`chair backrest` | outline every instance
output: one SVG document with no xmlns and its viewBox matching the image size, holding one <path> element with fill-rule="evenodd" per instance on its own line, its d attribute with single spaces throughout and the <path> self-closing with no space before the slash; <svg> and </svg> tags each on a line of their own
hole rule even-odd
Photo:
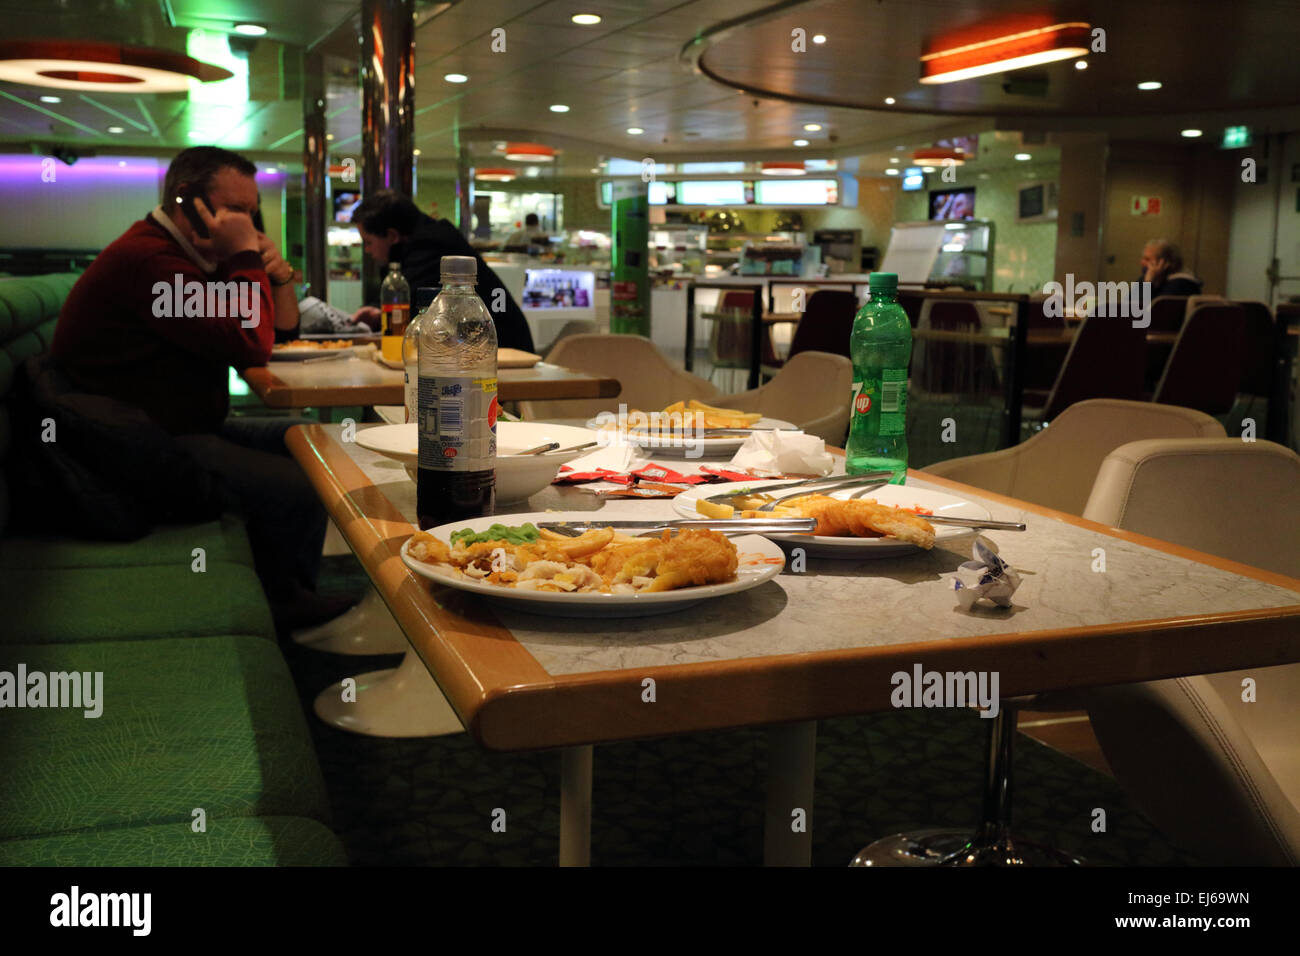
<svg viewBox="0 0 1300 956">
<path fill-rule="evenodd" d="M 1150 331 L 1157 332 L 1178 332 L 1181 328 L 1187 313 L 1188 296 L 1158 296 L 1151 303 L 1151 317 Z"/>
<path fill-rule="evenodd" d="M 1217 420 L 1194 410 L 1143 402 L 1096 398 L 1069 406 L 1046 428 L 1014 448 L 937 463 L 924 468 L 930 473 L 1072 514 L 1082 514 L 1102 462 L 1112 451 L 1124 444 L 1146 438 L 1222 438 L 1225 430 Z"/>
<path fill-rule="evenodd" d="M 1053 314 L 1049 314 L 1046 307 L 1049 297 L 1042 293 L 1034 293 L 1029 298 L 1027 313 L 1028 321 L 1027 328 L 1031 330 L 1052 329 L 1065 329 L 1067 324 L 1064 316 L 1059 309 L 1051 309 Z"/>
<path fill-rule="evenodd" d="M 1210 414 L 1225 414 L 1234 404 L 1246 359 L 1246 312 L 1235 303 L 1201 304 L 1185 320 L 1153 397 L 1157 402 L 1199 409 Z"/>
<path fill-rule="evenodd" d="M 851 291 L 820 289 L 807 298 L 805 310 L 793 337 L 789 353 L 790 357 L 805 351 L 818 351 L 850 357 L 849 347 L 853 324 L 859 306 L 856 295 Z"/>
<path fill-rule="evenodd" d="M 1103 752 L 1121 784 L 1158 827 L 1207 862 L 1234 865 L 1300 865 L 1300 767 L 1294 757 L 1295 729 L 1300 718 L 1300 664 L 1091 689 L 1082 694 Z M 1298 578 L 1300 575 L 1300 457 L 1284 447 L 1266 441 L 1246 442 L 1235 439 L 1138 441 L 1115 450 L 1104 462 L 1084 514 L 1087 518 Z M 1254 681 L 1255 701 L 1243 701 L 1243 678 Z"/>
<path fill-rule="evenodd" d="M 1246 318 L 1246 351 L 1239 388 L 1240 392 L 1253 395 L 1270 395 L 1273 385 L 1275 350 L 1275 335 L 1276 327 L 1272 311 L 1266 303 L 1259 301 L 1239 301 L 1232 303 L 1243 308 Z"/>
<path fill-rule="evenodd" d="M 819 351 L 804 351 L 790 358 L 774 378 L 759 390 L 759 402 L 755 410 L 766 416 L 791 422 L 833 444 L 843 440 L 848 425 L 853 378 L 853 365 L 847 357 Z M 719 404 L 727 405 L 725 398 Z"/>
<path fill-rule="evenodd" d="M 1078 327 L 1044 408 L 1044 420 L 1051 421 L 1069 407 L 1087 399 L 1104 398 L 1132 400 L 1141 398 L 1146 351 L 1145 331 L 1133 327 L 1131 319 L 1117 317 L 1086 316 Z"/>
<path fill-rule="evenodd" d="M 719 395 L 718 389 L 706 380 L 674 367 L 648 338 L 630 335 L 589 334 L 569 336 L 559 341 L 547 357 L 547 362 L 580 371 L 605 375 L 618 379 L 622 387 L 617 398 L 520 402 L 521 412 L 528 420 L 547 420 L 557 418 L 590 418 L 602 411 L 616 410 L 620 403 L 642 411 L 657 411 L 677 401 L 694 398 L 706 401 Z"/>
<path fill-rule="evenodd" d="M 752 309 L 755 292 L 751 290 L 727 290 L 720 296 L 717 307 L 718 312 L 743 312 L 748 316 Z"/>
</svg>

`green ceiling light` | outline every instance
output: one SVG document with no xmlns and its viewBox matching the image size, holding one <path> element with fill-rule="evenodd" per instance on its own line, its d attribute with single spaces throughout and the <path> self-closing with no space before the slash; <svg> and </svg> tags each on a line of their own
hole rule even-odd
<svg viewBox="0 0 1300 956">
<path fill-rule="evenodd" d="M 233 26 L 235 32 L 245 36 L 258 37 L 265 36 L 268 32 L 266 27 L 258 24 L 248 23 L 238 23 Z"/>
<path fill-rule="evenodd" d="M 248 58 L 234 55 L 230 48 L 228 34 L 194 29 L 189 32 L 186 45 L 187 54 L 195 59 L 224 68 L 231 74 L 229 78 L 213 82 L 203 83 L 196 80 L 190 80 L 188 98 L 192 104 L 218 104 L 228 106 L 247 103 L 249 99 L 249 65 Z"/>
</svg>

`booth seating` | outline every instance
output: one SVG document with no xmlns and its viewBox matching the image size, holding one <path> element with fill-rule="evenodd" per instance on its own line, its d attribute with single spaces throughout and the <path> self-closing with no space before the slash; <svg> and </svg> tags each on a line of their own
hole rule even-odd
<svg viewBox="0 0 1300 956">
<path fill-rule="evenodd" d="M 153 865 L 346 865 L 344 848 L 328 827 L 330 814 L 325 787 L 293 680 L 280 651 L 241 519 L 231 514 L 199 525 L 159 527 L 136 542 L 111 542 L 13 534 L 12 515 L 23 503 L 11 497 L 7 460 L 20 430 L 40 424 L 13 420 L 15 374 L 25 360 L 50 346 L 60 306 L 77 278 L 75 273 L 0 280 L 0 493 L 0 599 L 5 611 L 0 634 L 0 672 L 103 674 L 98 717 L 87 717 L 84 707 L 11 707 L 1 709 L 0 865 L 122 866 Z M 201 570 L 194 549 L 203 549 Z"/>
</svg>

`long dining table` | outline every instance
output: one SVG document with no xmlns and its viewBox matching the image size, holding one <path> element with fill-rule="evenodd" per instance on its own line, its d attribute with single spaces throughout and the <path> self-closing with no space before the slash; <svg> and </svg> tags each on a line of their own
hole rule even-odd
<svg viewBox="0 0 1300 956">
<path fill-rule="evenodd" d="M 310 425 L 292 428 L 287 442 L 417 654 L 475 741 L 496 752 L 559 748 L 561 763 L 560 865 L 589 863 L 593 747 L 601 743 L 745 727 L 767 727 L 770 753 L 763 856 L 768 864 L 807 865 L 811 862 L 816 720 L 890 710 L 896 672 L 997 672 L 1001 698 L 1052 690 L 1148 680 L 1300 661 L 1300 581 L 910 470 L 907 485 L 947 491 L 986 507 L 994 519 L 1025 522 L 1026 532 L 985 531 L 1023 579 L 1010 608 L 963 610 L 953 596 L 952 572 L 971 557 L 969 535 L 927 551 L 870 560 L 789 560 L 780 575 L 753 589 L 659 616 L 599 619 L 539 616 L 428 581 L 405 567 L 399 549 L 416 529 L 415 488 L 400 465 L 344 439 L 340 425 Z M 671 500 L 605 500 L 577 486 L 552 486 L 501 513 L 597 510 L 602 518 L 657 518 L 673 514 Z M 790 820 L 795 810 L 804 809 L 809 826 L 797 833 Z M 645 699 L 646 680 L 654 680 L 653 703 Z"/>
</svg>

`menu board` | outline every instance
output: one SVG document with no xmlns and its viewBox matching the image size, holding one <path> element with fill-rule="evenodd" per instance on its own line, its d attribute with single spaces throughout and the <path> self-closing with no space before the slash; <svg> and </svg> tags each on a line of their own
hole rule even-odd
<svg viewBox="0 0 1300 956">
<path fill-rule="evenodd" d="M 773 205 L 830 205 L 838 203 L 838 182 L 834 179 L 791 179 L 787 180 L 760 180 L 755 183 L 755 200 L 758 204 Z"/>
<path fill-rule="evenodd" d="M 677 203 L 684 205 L 704 205 L 711 206 L 734 205 L 745 205 L 744 181 L 736 180 L 729 181 L 685 180 L 677 183 Z"/>
</svg>

